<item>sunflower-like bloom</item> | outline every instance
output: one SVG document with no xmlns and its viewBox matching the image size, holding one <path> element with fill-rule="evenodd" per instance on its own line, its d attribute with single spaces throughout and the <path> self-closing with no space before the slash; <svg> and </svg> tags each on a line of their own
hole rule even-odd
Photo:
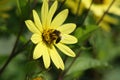
<svg viewBox="0 0 120 80">
<path fill-rule="evenodd" d="M 75 57 L 75 53 L 67 46 L 64 44 L 73 44 L 77 42 L 77 38 L 73 37 L 75 36 L 69 35 L 69 34 L 74 31 L 74 30 L 76 27 L 76 25 L 72 23 L 63 24 L 63 23 L 66 19 L 68 15 L 68 9 L 66 9 L 62 11 L 54 17 L 54 20 L 53 17 L 55 12 L 57 8 L 58 3 L 57 2 L 57 1 L 54 2 L 50 8 L 49 10 L 48 3 L 46 0 L 43 0 L 43 4 L 41 10 L 41 15 L 40 19 L 36 11 L 34 10 L 33 9 L 33 14 L 34 22 L 30 20 L 26 20 L 25 22 L 28 28 L 33 34 L 31 38 L 32 42 L 35 44 L 37 44 L 34 50 L 33 55 L 33 59 L 37 59 L 41 57 L 42 56 L 45 68 L 49 68 L 51 61 L 52 60 L 55 66 L 59 69 L 65 70 L 64 69 L 64 64 L 56 49 L 56 47 L 64 53 L 69 56 L 74 57 Z"/>
</svg>

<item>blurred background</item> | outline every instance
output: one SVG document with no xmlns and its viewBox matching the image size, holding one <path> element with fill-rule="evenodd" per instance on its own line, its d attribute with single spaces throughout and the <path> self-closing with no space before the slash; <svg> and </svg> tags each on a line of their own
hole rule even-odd
<svg viewBox="0 0 120 80">
<path fill-rule="evenodd" d="M 76 30 L 71 34 L 78 38 L 78 43 L 77 43 L 73 45 L 67 45 L 76 53 L 77 57 L 73 58 L 68 57 L 64 55 L 59 51 L 60 54 L 65 64 L 65 70 L 63 71 L 59 70 L 53 65 L 48 69 L 46 70 L 43 65 L 42 59 L 34 60 L 32 58 L 33 51 L 35 46 L 30 40 L 31 34 L 28 30 L 24 22 L 25 20 L 30 19 L 32 20 L 32 13 L 31 13 L 33 9 L 37 10 L 38 14 L 40 14 L 42 4 L 42 0 L 0 0 L 0 80 L 120 80 L 120 26 L 120 0 L 57 0 L 59 5 L 55 15 L 64 9 L 69 9 L 69 14 L 67 19 L 64 23 L 76 23 L 77 26 Z M 48 0 L 49 5 L 51 6 L 54 1 L 55 0 Z"/>
</svg>

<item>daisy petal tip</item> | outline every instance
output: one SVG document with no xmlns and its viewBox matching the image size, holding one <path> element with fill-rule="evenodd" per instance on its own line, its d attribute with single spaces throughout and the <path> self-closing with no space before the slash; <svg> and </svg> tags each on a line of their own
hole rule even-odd
<svg viewBox="0 0 120 80">
<path fill-rule="evenodd" d="M 63 68 L 59 67 L 61 68 L 57 68 L 63 71 L 65 69 Z"/>
<path fill-rule="evenodd" d="M 76 54 L 74 53 L 73 52 L 72 54 L 68 56 L 72 57 L 76 57 Z"/>
<path fill-rule="evenodd" d="M 40 57 L 33 55 L 33 59 L 38 59 Z"/>
<path fill-rule="evenodd" d="M 77 37 L 74 42 L 77 43 L 78 41 Z"/>
<path fill-rule="evenodd" d="M 45 68 L 48 69 L 50 65 L 45 64 Z"/>
<path fill-rule="evenodd" d="M 65 69 L 64 66 L 60 66 L 56 68 L 59 69 L 63 71 Z"/>
<path fill-rule="evenodd" d="M 37 14 L 36 10 L 32 10 L 33 15 Z"/>
<path fill-rule="evenodd" d="M 76 28 L 76 24 L 73 24 L 73 27 Z"/>
<path fill-rule="evenodd" d="M 36 12 L 34 9 L 32 11 L 33 13 Z"/>
<path fill-rule="evenodd" d="M 76 57 L 76 54 L 75 54 L 73 55 L 72 56 L 72 57 Z"/>
<path fill-rule="evenodd" d="M 33 53 L 33 59 L 38 59 L 42 56 L 34 53 Z"/>
<path fill-rule="evenodd" d="M 32 21 L 30 20 L 26 20 L 25 23 L 27 26 L 27 27 L 31 27 L 31 25 L 33 25 Z"/>
<path fill-rule="evenodd" d="M 78 40 L 75 36 L 73 40 L 74 44 L 78 42 Z"/>
<path fill-rule="evenodd" d="M 63 11 L 68 17 L 69 10 L 68 9 L 64 9 Z"/>
<path fill-rule="evenodd" d="M 63 65 L 61 68 L 62 71 L 65 69 Z"/>
<path fill-rule="evenodd" d="M 70 44 L 75 44 L 79 41 L 78 40 L 76 37 L 72 37 L 74 38 L 70 41 L 73 43 Z"/>
<path fill-rule="evenodd" d="M 68 8 L 67 10 L 66 8 L 65 11 L 68 15 L 69 11 Z"/>
<path fill-rule="evenodd" d="M 64 70 L 65 68 L 64 64 L 61 64 L 59 68 L 59 69 Z"/>
<path fill-rule="evenodd" d="M 29 20 L 25 20 L 25 24 L 28 24 Z"/>
</svg>

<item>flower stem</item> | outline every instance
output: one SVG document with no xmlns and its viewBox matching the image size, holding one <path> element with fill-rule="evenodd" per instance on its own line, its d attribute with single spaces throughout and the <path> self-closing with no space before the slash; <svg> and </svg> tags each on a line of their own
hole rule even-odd
<svg viewBox="0 0 120 80">
<path fill-rule="evenodd" d="M 92 5 L 94 1 L 95 0 L 91 0 L 93 1 L 91 2 L 89 7 L 86 13 L 83 17 L 80 23 L 80 25 L 83 25 L 88 15 Z"/>
<path fill-rule="evenodd" d="M 58 78 L 58 80 L 63 80 L 64 77 L 67 72 L 69 71 L 73 64 L 80 55 L 81 49 L 76 56 L 72 61 L 68 68 L 64 71 L 60 73 L 60 74 Z"/>
<path fill-rule="evenodd" d="M 115 0 L 112 0 L 111 4 L 109 6 L 100 19 L 97 23 L 97 25 L 99 25 L 105 16 L 108 12 L 112 6 L 114 4 Z"/>
<path fill-rule="evenodd" d="M 15 51 L 17 47 L 17 45 L 19 41 L 21 34 L 23 30 L 23 27 L 21 27 L 17 37 L 13 48 L 9 57 L 3 66 L 0 70 L 0 75 L 1 75 L 9 63 L 14 57 L 16 55 L 15 52 Z"/>
</svg>

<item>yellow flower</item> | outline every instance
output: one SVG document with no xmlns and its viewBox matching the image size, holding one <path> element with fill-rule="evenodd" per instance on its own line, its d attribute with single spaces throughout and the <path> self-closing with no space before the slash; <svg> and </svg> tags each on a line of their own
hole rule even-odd
<svg viewBox="0 0 120 80">
<path fill-rule="evenodd" d="M 103 30 L 108 32 L 111 31 L 110 23 L 111 24 L 118 24 L 119 20 L 115 18 L 108 15 L 105 15 L 103 19 L 100 23 L 99 25 Z M 102 17 L 97 17 L 94 19 L 98 20 Z"/>
<path fill-rule="evenodd" d="M 68 15 L 68 9 L 66 9 L 62 11 L 53 19 L 54 14 L 57 8 L 58 3 L 57 2 L 56 0 L 50 8 L 49 10 L 48 3 L 46 0 L 43 0 L 43 4 L 41 10 L 41 17 L 40 19 L 36 11 L 34 10 L 33 9 L 33 14 L 34 22 L 33 22 L 30 20 L 26 20 L 25 22 L 28 28 L 33 34 L 31 38 L 32 42 L 35 44 L 37 44 L 34 50 L 33 55 L 33 59 L 37 59 L 41 57 L 42 56 L 45 68 L 49 68 L 51 61 L 52 60 L 55 66 L 59 69 L 65 70 L 64 69 L 64 64 L 61 58 L 56 50 L 56 47 L 64 53 L 69 56 L 74 57 L 75 57 L 75 53 L 68 47 L 64 44 L 73 44 L 77 42 L 77 40 L 74 36 L 70 35 L 69 34 L 74 31 L 74 30 L 76 27 L 76 25 L 72 23 L 63 24 L 63 23 L 66 19 Z"/>
<path fill-rule="evenodd" d="M 112 2 L 114 0 L 94 0 L 92 5 L 91 8 L 91 12 L 92 10 L 94 14 L 98 16 L 100 16 L 104 14 L 104 13 L 108 8 Z M 109 13 L 111 13 L 115 14 L 120 15 L 120 8 L 119 10 L 120 2 L 119 4 L 118 0 L 115 0 L 114 4 L 112 5 L 109 11 Z M 91 4 L 92 0 L 86 0 L 88 1 L 82 0 L 82 3 L 87 7 L 85 8 L 89 8 L 90 4 Z"/>
<path fill-rule="evenodd" d="M 69 9 L 70 7 L 70 9 L 72 13 L 78 15 L 82 14 L 83 10 L 85 7 L 83 4 L 80 4 L 80 0 L 66 0 L 65 3 L 65 4 Z"/>
<path fill-rule="evenodd" d="M 90 11 L 94 12 L 93 13 L 93 16 L 97 23 L 97 21 L 99 21 L 102 16 L 108 8 L 112 2 L 114 0 L 93 0 L 95 1 L 91 0 L 81 0 L 81 3 L 80 0 L 66 0 L 66 3 L 65 4 L 70 8 L 72 13 L 74 14 L 78 13 L 78 15 L 81 15 L 83 10 L 86 8 L 87 10 L 89 8 L 92 1 L 93 1 L 92 5 L 90 9 Z M 102 29 L 106 31 L 110 31 L 111 28 L 110 27 L 109 23 L 112 24 L 118 24 L 119 20 L 118 22 L 118 19 L 115 18 L 110 16 L 107 14 L 106 14 L 102 21 L 101 21 L 99 25 Z M 120 15 L 120 6 L 119 8 L 120 4 L 120 0 L 115 0 L 114 4 L 113 4 L 108 12 L 116 15 Z"/>
<path fill-rule="evenodd" d="M 96 20 L 99 20 L 108 8 L 112 2 L 114 0 L 94 0 L 92 5 L 90 9 L 94 14 Z M 118 24 L 118 20 L 116 18 L 112 17 L 107 14 L 105 16 L 99 25 L 99 27 L 100 25 L 102 29 L 106 31 L 110 31 L 111 28 L 110 27 L 109 23 L 114 24 Z M 108 12 L 109 13 L 115 14 L 116 15 L 120 15 L 120 10 L 119 5 L 120 7 L 120 1 L 119 0 L 115 0 L 114 4 L 113 4 Z M 89 0 L 85 1 L 87 0 L 82 0 L 82 4 L 87 8 L 89 8 L 92 1 L 93 0 Z"/>
</svg>

